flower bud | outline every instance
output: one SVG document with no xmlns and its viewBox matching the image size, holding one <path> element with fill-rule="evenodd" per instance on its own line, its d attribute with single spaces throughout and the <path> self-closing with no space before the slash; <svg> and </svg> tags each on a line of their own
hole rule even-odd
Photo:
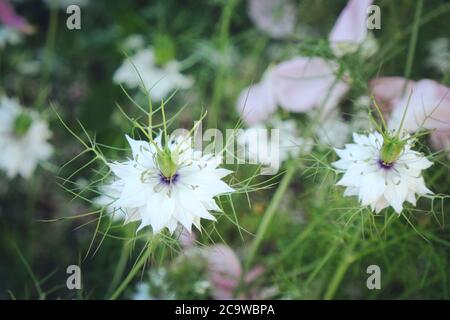
<svg viewBox="0 0 450 320">
<path fill-rule="evenodd" d="M 26 134 L 31 126 L 32 122 L 32 121 L 31 117 L 27 114 L 25 113 L 21 113 L 15 118 L 13 126 L 13 130 L 15 135 L 19 137 L 21 137 Z"/>
<path fill-rule="evenodd" d="M 170 178 L 175 175 L 178 169 L 177 160 L 178 157 L 176 153 L 172 152 L 167 148 L 164 149 L 164 150 L 158 153 L 157 157 L 157 161 L 159 169 L 162 175 L 167 178 Z"/>
<path fill-rule="evenodd" d="M 384 164 L 391 164 L 397 160 L 401 154 L 404 148 L 406 141 L 399 140 L 398 138 L 394 137 L 385 137 L 384 140 L 383 145 L 380 151 L 381 160 L 382 160 Z"/>
</svg>

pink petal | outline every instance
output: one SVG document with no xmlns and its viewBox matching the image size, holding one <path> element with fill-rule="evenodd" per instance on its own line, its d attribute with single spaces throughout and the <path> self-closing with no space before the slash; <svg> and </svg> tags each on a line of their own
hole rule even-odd
<svg viewBox="0 0 450 320">
<path fill-rule="evenodd" d="M 376 78 L 370 81 L 370 85 L 372 92 L 380 107 L 384 110 L 391 110 L 396 102 L 402 97 L 403 89 L 406 79 L 401 77 L 379 77 L 381 78 Z M 410 91 L 414 83 L 413 81 L 407 81 L 407 85 L 406 90 Z"/>
<path fill-rule="evenodd" d="M 438 130 L 434 131 L 431 135 L 431 143 L 434 149 L 439 150 L 444 150 L 449 153 L 450 149 L 450 129 L 448 130 Z M 448 155 L 449 159 L 450 157 L 450 152 Z"/>
<path fill-rule="evenodd" d="M 405 110 L 407 107 L 407 110 L 403 126 L 404 129 L 413 132 L 422 128 L 429 129 L 447 130 L 450 129 L 450 88 L 442 85 L 433 80 L 425 79 L 417 82 L 413 85 L 411 91 L 407 91 L 403 97 L 396 102 L 388 125 L 393 129 L 398 128 Z"/>
<path fill-rule="evenodd" d="M 344 83 L 340 81 L 335 83 L 336 79 L 334 73 L 338 66 L 319 57 L 298 57 L 291 60 L 279 64 L 274 73 L 274 82 L 277 101 L 279 102 L 280 106 L 289 111 L 296 112 L 305 112 L 321 105 L 327 97 L 329 89 L 333 90 L 330 94 L 326 103 L 325 109 L 329 110 L 335 107 L 344 94 L 348 91 L 348 86 Z"/>
<path fill-rule="evenodd" d="M 247 273 L 244 278 L 246 283 L 250 283 L 256 280 L 260 275 L 264 273 L 265 270 L 264 267 L 260 266 L 256 266 Z"/>
<path fill-rule="evenodd" d="M 190 232 L 185 228 L 183 227 L 181 232 L 180 235 L 179 240 L 181 245 L 184 249 L 188 249 L 194 246 L 196 240 L 196 236 L 194 232 Z"/>
<path fill-rule="evenodd" d="M 239 279 L 230 279 L 217 274 L 215 274 L 211 276 L 211 283 L 213 283 L 214 287 L 223 290 L 228 290 L 233 291 L 239 283 Z"/>
<path fill-rule="evenodd" d="M 208 268 L 210 281 L 213 287 L 213 296 L 217 299 L 231 299 L 235 289 L 239 282 L 242 273 L 241 264 L 238 258 L 232 249 L 225 245 L 220 244 L 207 249 L 206 252 L 206 257 L 208 264 Z"/>
<path fill-rule="evenodd" d="M 260 83 L 250 86 L 242 91 L 238 99 L 236 107 L 243 119 L 249 126 L 267 120 L 273 112 L 275 112 L 277 106 L 275 100 L 273 89 L 272 76 L 270 71 L 268 71 Z"/>
<path fill-rule="evenodd" d="M 218 244 L 220 245 L 215 245 L 207 250 L 207 259 L 209 266 L 210 270 L 214 273 L 218 272 L 223 274 L 227 274 L 234 278 L 240 278 L 242 270 L 240 262 L 237 256 L 231 248 L 222 244 Z"/>
<path fill-rule="evenodd" d="M 333 50 L 338 57 L 344 54 L 339 48 L 342 45 L 355 45 L 356 49 L 365 40 L 367 33 L 367 28 L 366 24 L 367 16 L 367 8 L 372 4 L 373 0 L 350 0 L 339 16 L 329 36 L 329 40 Z"/>
<path fill-rule="evenodd" d="M 10 3 L 6 0 L 0 0 L 0 21 L 5 25 L 9 27 L 17 29 L 21 31 L 25 31 L 30 28 L 30 27 L 24 18 L 16 14 L 15 10 L 14 9 Z"/>
<path fill-rule="evenodd" d="M 215 289 L 212 293 L 213 298 L 217 300 L 231 300 L 234 298 L 234 294 L 233 291 L 220 289 Z"/>
</svg>

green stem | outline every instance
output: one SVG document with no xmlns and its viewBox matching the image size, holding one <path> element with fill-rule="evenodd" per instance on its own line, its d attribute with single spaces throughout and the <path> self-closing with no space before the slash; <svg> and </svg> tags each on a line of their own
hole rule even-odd
<svg viewBox="0 0 450 320">
<path fill-rule="evenodd" d="M 227 69 L 225 64 L 221 60 L 214 84 L 212 101 L 211 104 L 211 110 L 209 118 L 209 122 L 210 126 L 216 126 L 218 121 L 220 105 L 222 98 L 223 90 L 225 82 L 225 74 Z M 225 3 L 222 15 L 221 22 L 220 31 L 218 40 L 218 44 L 222 57 L 225 53 L 229 40 L 229 29 L 231 21 L 233 11 L 238 1 L 236 0 L 231 0 Z"/>
<path fill-rule="evenodd" d="M 46 40 L 45 56 L 44 65 L 44 80 L 48 80 L 49 73 L 52 65 L 53 56 L 55 44 L 57 30 L 58 22 L 58 8 L 51 8 L 50 15 L 49 26 L 47 31 Z"/>
<path fill-rule="evenodd" d="M 277 209 L 288 186 L 300 164 L 299 161 L 292 160 L 287 166 L 287 169 L 268 207 L 258 228 L 256 236 L 252 244 L 243 270 L 248 271 L 252 264 L 257 251 L 261 243 Z M 332 91 L 339 80 L 340 79 L 336 78 L 324 100 L 318 109 L 318 111 L 311 121 L 311 125 L 307 127 L 304 137 L 305 141 L 307 141 L 314 133 L 313 129 L 315 124 L 320 120 L 326 103 L 330 97 Z M 307 143 L 305 143 L 300 150 L 300 154 L 302 154 L 306 147 Z"/>
<path fill-rule="evenodd" d="M 344 256 L 335 273 L 325 294 L 324 299 L 331 300 L 334 296 L 347 271 L 350 266 L 355 260 L 355 256 L 353 251 L 359 237 L 359 233 L 356 234 L 349 245 L 349 246 L 345 252 Z"/>
<path fill-rule="evenodd" d="M 46 37 L 46 42 L 44 59 L 43 66 L 42 83 L 44 87 L 40 90 L 40 94 L 38 96 L 36 100 L 36 104 L 37 108 L 41 108 L 43 103 L 47 98 L 50 88 L 49 80 L 52 66 L 54 50 L 57 31 L 58 25 L 58 10 L 56 7 L 50 9 L 50 13 L 49 24 Z"/>
<path fill-rule="evenodd" d="M 253 260 L 266 233 L 269 226 L 284 195 L 288 186 L 292 179 L 297 169 L 297 163 L 293 160 L 288 166 L 287 170 L 282 179 L 267 209 L 259 226 L 254 240 L 251 245 L 249 253 L 246 260 L 245 266 L 245 270 L 248 271 L 252 264 Z"/>
<path fill-rule="evenodd" d="M 127 261 L 128 255 L 129 257 L 131 246 L 132 248 L 132 243 L 130 242 L 125 242 L 122 248 L 120 257 L 111 282 L 107 292 L 107 296 L 109 296 L 113 291 L 116 287 L 120 280 L 126 267 Z"/>
<path fill-rule="evenodd" d="M 421 17 L 423 5 L 423 0 L 418 0 L 416 6 L 414 19 L 413 24 L 413 28 L 410 40 L 404 75 L 405 79 L 405 83 L 403 89 L 403 93 L 405 93 L 407 82 L 410 77 L 414 58 L 420 24 Z"/>
<path fill-rule="evenodd" d="M 134 277 L 143 266 L 153 251 L 153 249 L 154 245 L 152 244 L 143 250 L 145 250 L 145 251 L 140 257 L 124 280 L 111 296 L 110 300 L 116 300 L 125 289 Z M 153 243 L 156 242 L 155 239 L 151 242 Z"/>
</svg>

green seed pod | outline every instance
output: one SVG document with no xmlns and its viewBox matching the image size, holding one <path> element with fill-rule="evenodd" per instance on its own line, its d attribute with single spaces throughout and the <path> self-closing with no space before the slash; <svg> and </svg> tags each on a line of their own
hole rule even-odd
<svg viewBox="0 0 450 320">
<path fill-rule="evenodd" d="M 14 133 L 16 136 L 21 137 L 26 134 L 31 126 L 32 122 L 32 118 L 26 113 L 22 113 L 16 117 L 14 121 L 13 129 Z"/>
<path fill-rule="evenodd" d="M 386 164 L 391 164 L 396 161 L 402 152 L 406 143 L 407 142 L 401 140 L 396 137 L 392 137 L 386 136 L 388 137 L 384 137 L 384 140 L 383 145 L 381 149 L 381 160 Z"/>
<path fill-rule="evenodd" d="M 158 153 L 157 157 L 157 161 L 159 168 L 160 171 L 163 176 L 167 178 L 170 178 L 175 175 L 178 169 L 177 160 L 177 155 L 172 153 L 168 148 L 164 148 L 164 150 L 163 151 Z"/>
<path fill-rule="evenodd" d="M 155 37 L 154 43 L 155 53 L 155 59 L 157 64 L 162 65 L 166 63 L 175 58 L 175 52 L 176 52 L 174 43 L 173 42 L 170 37 L 164 35 L 160 35 Z"/>
</svg>

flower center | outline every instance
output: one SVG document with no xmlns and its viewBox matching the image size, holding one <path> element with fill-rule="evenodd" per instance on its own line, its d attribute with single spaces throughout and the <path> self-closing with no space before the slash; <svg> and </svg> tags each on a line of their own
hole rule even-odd
<svg viewBox="0 0 450 320">
<path fill-rule="evenodd" d="M 160 35 L 156 37 L 154 50 L 156 63 L 159 65 L 163 65 L 172 60 L 175 58 L 175 47 L 173 42 L 169 37 L 162 35 Z"/>
<path fill-rule="evenodd" d="M 159 169 L 160 172 L 162 176 L 168 178 L 172 178 L 176 175 L 178 168 L 178 154 L 175 152 L 170 151 L 168 148 L 165 148 L 157 154 L 157 162 Z"/>
<path fill-rule="evenodd" d="M 380 151 L 380 158 L 383 165 L 389 168 L 392 167 L 393 163 L 400 157 L 404 149 L 405 143 L 406 145 L 406 140 L 401 140 L 394 136 L 385 136 L 383 144 Z"/>
<path fill-rule="evenodd" d="M 162 173 L 159 174 L 160 178 L 160 182 L 166 185 L 170 185 L 176 183 L 179 177 L 179 174 L 177 173 L 169 177 L 164 176 Z"/>
<path fill-rule="evenodd" d="M 14 121 L 13 127 L 13 131 L 14 133 L 17 137 L 21 137 L 25 135 L 28 131 L 31 126 L 32 122 L 32 121 L 31 117 L 27 114 L 26 113 L 22 113 L 16 117 Z"/>
<path fill-rule="evenodd" d="M 386 162 L 381 159 L 379 159 L 378 162 L 381 168 L 387 170 L 391 169 L 394 166 L 395 162 L 389 162 L 391 163 Z"/>
</svg>

